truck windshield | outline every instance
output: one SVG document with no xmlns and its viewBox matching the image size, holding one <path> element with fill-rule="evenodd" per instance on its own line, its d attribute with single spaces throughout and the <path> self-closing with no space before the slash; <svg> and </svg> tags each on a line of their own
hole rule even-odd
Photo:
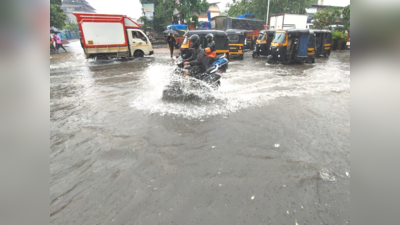
<svg viewBox="0 0 400 225">
<path fill-rule="evenodd" d="M 266 34 L 259 34 L 259 36 L 257 40 L 264 41 L 262 40 L 266 40 Z"/>
<path fill-rule="evenodd" d="M 286 40 L 286 33 L 275 33 L 274 38 L 272 42 L 275 43 L 284 43 Z"/>
</svg>

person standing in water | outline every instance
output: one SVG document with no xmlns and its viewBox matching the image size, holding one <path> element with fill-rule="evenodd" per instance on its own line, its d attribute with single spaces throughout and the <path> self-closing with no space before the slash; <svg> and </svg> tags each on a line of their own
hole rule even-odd
<svg viewBox="0 0 400 225">
<path fill-rule="evenodd" d="M 168 43 L 170 51 L 171 57 L 172 58 L 173 56 L 174 47 L 176 42 L 176 41 L 172 34 L 168 33 L 167 39 L 166 39 Z"/>
<path fill-rule="evenodd" d="M 66 52 L 67 52 L 67 51 L 62 44 L 62 41 L 59 35 L 60 34 L 56 34 L 55 36 L 56 42 L 56 44 L 57 48 L 56 46 L 57 51 L 58 51 L 60 47 Z"/>
</svg>

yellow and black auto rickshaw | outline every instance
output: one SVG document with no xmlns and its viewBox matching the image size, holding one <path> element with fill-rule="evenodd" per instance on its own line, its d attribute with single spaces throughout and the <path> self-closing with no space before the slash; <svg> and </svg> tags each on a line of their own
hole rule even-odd
<svg viewBox="0 0 400 225">
<path fill-rule="evenodd" d="M 254 34 L 253 30 L 243 30 L 245 36 L 244 43 L 244 49 L 248 49 L 253 50 L 255 45 L 255 41 Z"/>
<path fill-rule="evenodd" d="M 309 48 L 310 44 L 310 39 L 314 36 L 313 32 L 307 29 L 291 29 L 289 30 L 276 30 L 274 37 L 271 43 L 270 54 L 267 59 L 267 63 L 272 64 L 280 62 L 283 63 L 296 63 L 298 62 L 303 63 L 305 62 L 312 63 L 315 56 L 315 52 L 313 53 L 311 48 Z"/>
<path fill-rule="evenodd" d="M 310 37 L 308 47 L 308 58 L 307 62 L 310 63 L 315 63 L 316 53 L 316 33 L 315 35 L 314 31 L 310 30 Z"/>
<path fill-rule="evenodd" d="M 270 52 L 270 45 L 274 37 L 275 31 L 276 30 L 262 30 L 259 35 L 258 40 L 257 38 L 255 49 L 252 54 L 253 58 L 258 57 L 261 55 L 268 56 Z"/>
<path fill-rule="evenodd" d="M 246 36 L 245 37 L 245 33 L 243 30 L 231 29 L 227 29 L 226 32 L 228 36 L 229 44 L 229 54 L 231 57 L 236 56 L 237 56 L 241 59 L 245 58 L 244 57 L 243 50 L 244 52 L 244 44 Z"/>
<path fill-rule="evenodd" d="M 332 35 L 331 31 L 327 30 L 313 30 L 316 35 L 316 57 L 321 57 L 321 56 L 325 57 L 329 57 L 331 50 Z"/>
<path fill-rule="evenodd" d="M 189 48 L 190 44 L 189 37 L 195 34 L 199 36 L 200 40 L 201 46 L 203 49 L 207 47 L 207 41 L 205 37 L 209 33 L 213 34 L 214 38 L 213 37 L 216 47 L 216 53 L 217 55 L 222 54 L 226 54 L 226 57 L 229 57 L 229 48 L 227 35 L 224 31 L 216 30 L 190 30 L 185 33 L 183 43 L 182 43 L 180 51 L 183 58 L 187 58 L 191 56 L 191 52 Z"/>
</svg>

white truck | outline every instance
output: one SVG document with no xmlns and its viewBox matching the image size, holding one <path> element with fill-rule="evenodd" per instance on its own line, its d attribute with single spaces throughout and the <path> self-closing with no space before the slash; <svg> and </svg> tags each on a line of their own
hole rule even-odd
<svg viewBox="0 0 400 225">
<path fill-rule="evenodd" d="M 141 30 L 139 25 L 128 17 L 124 15 L 103 14 L 87 13 L 72 13 L 76 16 L 81 34 L 81 45 L 85 52 L 86 58 L 106 59 L 113 58 L 142 57 L 145 55 L 150 55 L 154 54 L 152 45 L 146 34 Z"/>
<path fill-rule="evenodd" d="M 308 29 L 307 22 L 307 15 L 295 14 L 279 14 L 275 15 L 271 15 L 270 19 L 269 20 L 269 25 L 271 30 L 286 29 L 291 29 L 289 28 L 296 29 Z"/>
</svg>

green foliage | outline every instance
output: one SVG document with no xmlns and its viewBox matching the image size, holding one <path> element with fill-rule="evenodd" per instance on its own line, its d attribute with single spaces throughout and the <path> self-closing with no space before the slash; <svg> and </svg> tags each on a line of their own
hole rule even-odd
<svg viewBox="0 0 400 225">
<path fill-rule="evenodd" d="M 65 22 L 66 16 L 63 12 L 64 11 L 60 8 L 62 3 L 61 4 L 61 0 L 50 0 L 50 26 L 53 26 L 57 28 L 61 29 L 65 26 Z"/>
<path fill-rule="evenodd" d="M 200 13 L 205 11 L 207 10 L 209 5 L 207 1 L 205 0 L 180 0 L 178 4 L 176 4 L 176 9 L 180 12 L 181 16 L 181 23 L 184 23 L 185 20 L 189 26 L 191 24 L 193 23 L 199 25 L 198 16 L 191 15 L 194 11 L 195 12 L 199 15 L 200 15 Z"/>
<path fill-rule="evenodd" d="M 340 19 L 341 12 L 338 7 L 334 7 L 330 6 L 325 9 L 325 10 L 314 15 L 313 20 L 314 20 L 313 24 L 314 24 L 316 28 L 320 29 L 325 28 L 330 25 L 334 23 L 339 17 Z"/>
<path fill-rule="evenodd" d="M 144 21 L 144 25 L 141 28 L 145 30 L 147 27 L 151 27 L 157 31 L 163 31 L 167 25 L 172 24 L 172 20 L 173 12 L 175 8 L 181 13 L 181 23 L 184 23 L 184 19 L 189 25 L 192 23 L 199 24 L 198 20 L 198 16 L 191 14 L 195 12 L 199 14 L 204 11 L 208 9 L 208 3 L 204 0 L 181 0 L 177 4 L 175 0 L 140 0 L 141 4 L 149 4 L 153 3 L 155 7 L 155 10 L 152 21 L 148 21 L 145 16 L 140 17 L 140 20 Z"/>
<path fill-rule="evenodd" d="M 73 31 L 77 32 L 75 31 L 79 31 L 79 27 L 77 23 L 69 22 L 71 23 L 66 24 L 64 28 L 66 30 Z"/>
<path fill-rule="evenodd" d="M 146 20 L 148 19 L 144 16 L 140 17 L 140 20 L 144 22 L 144 24 L 141 29 L 145 30 L 147 27 L 151 27 L 157 31 L 163 31 L 167 25 L 171 24 L 172 17 L 174 8 L 175 8 L 175 0 L 140 0 L 141 4 L 149 4 L 153 3 L 155 8 L 155 10 L 152 21 Z"/>
<path fill-rule="evenodd" d="M 248 13 L 250 14 L 254 14 L 256 18 L 262 20 L 266 20 L 266 16 L 268 8 L 268 0 L 231 0 L 234 2 L 226 5 L 229 7 L 228 16 L 233 17 Z M 302 14 L 306 14 L 306 8 L 310 8 L 312 0 L 270 0 L 269 16 L 270 15 L 281 13 Z"/>
<path fill-rule="evenodd" d="M 343 20 L 345 29 L 348 29 L 346 28 L 350 27 L 350 5 L 349 5 L 345 7 L 342 12 L 343 16 Z"/>
<path fill-rule="evenodd" d="M 345 40 L 347 39 L 347 35 L 344 33 L 340 31 L 333 31 L 332 35 L 332 39 L 333 41 L 338 40 Z"/>
</svg>

